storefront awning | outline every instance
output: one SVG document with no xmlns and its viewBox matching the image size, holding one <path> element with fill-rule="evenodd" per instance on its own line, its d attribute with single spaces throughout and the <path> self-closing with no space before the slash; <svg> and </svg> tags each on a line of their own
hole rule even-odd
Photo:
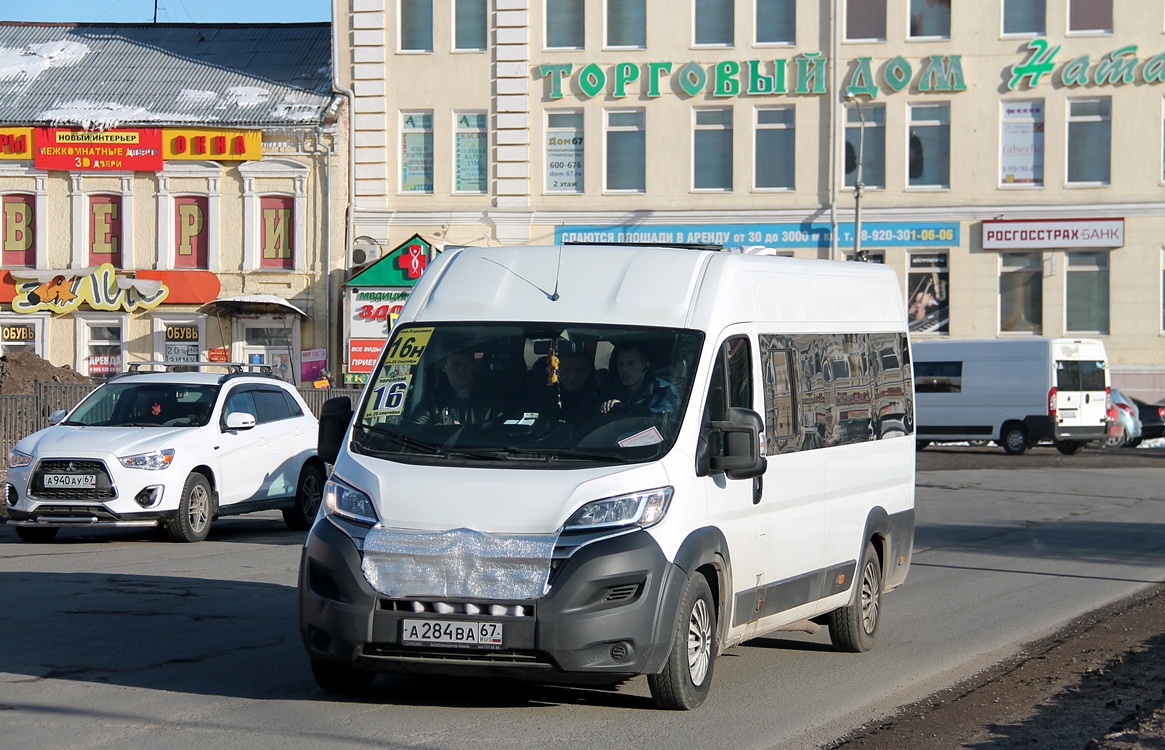
<svg viewBox="0 0 1165 750">
<path fill-rule="evenodd" d="M 198 312 L 225 317 L 236 316 L 241 314 L 296 315 L 303 318 L 308 317 L 306 313 L 288 301 L 275 295 L 238 295 L 230 297 L 217 299 L 198 307 Z"/>
</svg>

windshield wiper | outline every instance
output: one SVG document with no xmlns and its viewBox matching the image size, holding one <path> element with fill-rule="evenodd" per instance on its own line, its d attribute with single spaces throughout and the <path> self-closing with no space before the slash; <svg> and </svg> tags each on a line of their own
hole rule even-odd
<svg viewBox="0 0 1165 750">
<path fill-rule="evenodd" d="M 387 438 L 401 447 L 429 455 L 443 456 L 448 455 L 438 445 L 413 438 L 381 426 L 361 422 L 358 427 L 374 432 Z"/>
</svg>

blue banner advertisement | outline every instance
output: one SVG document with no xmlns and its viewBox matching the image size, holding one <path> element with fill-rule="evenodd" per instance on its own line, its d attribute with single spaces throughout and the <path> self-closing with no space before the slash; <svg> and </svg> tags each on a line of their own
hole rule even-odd
<svg viewBox="0 0 1165 750">
<path fill-rule="evenodd" d="M 778 249 L 827 248 L 831 246 L 830 225 L 821 223 L 784 224 L 734 224 L 567 226 L 555 227 L 555 243 L 608 243 L 613 242 L 675 244 L 717 244 L 725 247 L 762 246 Z M 862 222 L 862 244 L 865 249 L 888 248 L 951 247 L 960 245 L 960 224 L 956 222 Z M 853 222 L 838 224 L 838 247 L 852 249 L 855 234 Z"/>
</svg>

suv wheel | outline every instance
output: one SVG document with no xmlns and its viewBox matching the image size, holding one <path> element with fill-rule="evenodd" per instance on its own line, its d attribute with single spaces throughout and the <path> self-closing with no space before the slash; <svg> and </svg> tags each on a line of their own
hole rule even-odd
<svg viewBox="0 0 1165 750">
<path fill-rule="evenodd" d="M 282 511 L 285 523 L 289 529 L 299 531 L 309 529 L 315 518 L 322 498 L 325 479 L 322 470 L 316 465 L 308 462 L 301 471 L 293 506 Z"/>
<path fill-rule="evenodd" d="M 178 542 L 200 542 L 205 539 L 209 531 L 213 510 L 212 493 L 208 482 L 202 474 L 192 472 L 185 482 L 178 510 L 174 519 L 167 527 L 171 540 Z"/>
</svg>

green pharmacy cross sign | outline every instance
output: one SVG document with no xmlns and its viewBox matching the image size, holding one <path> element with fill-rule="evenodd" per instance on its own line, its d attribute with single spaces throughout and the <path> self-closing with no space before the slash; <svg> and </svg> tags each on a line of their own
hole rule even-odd
<svg viewBox="0 0 1165 750">
<path fill-rule="evenodd" d="M 410 287 L 415 285 L 437 252 L 431 242 L 424 239 L 418 233 L 393 249 L 384 257 L 345 283 L 345 286 L 366 287 Z"/>
</svg>

